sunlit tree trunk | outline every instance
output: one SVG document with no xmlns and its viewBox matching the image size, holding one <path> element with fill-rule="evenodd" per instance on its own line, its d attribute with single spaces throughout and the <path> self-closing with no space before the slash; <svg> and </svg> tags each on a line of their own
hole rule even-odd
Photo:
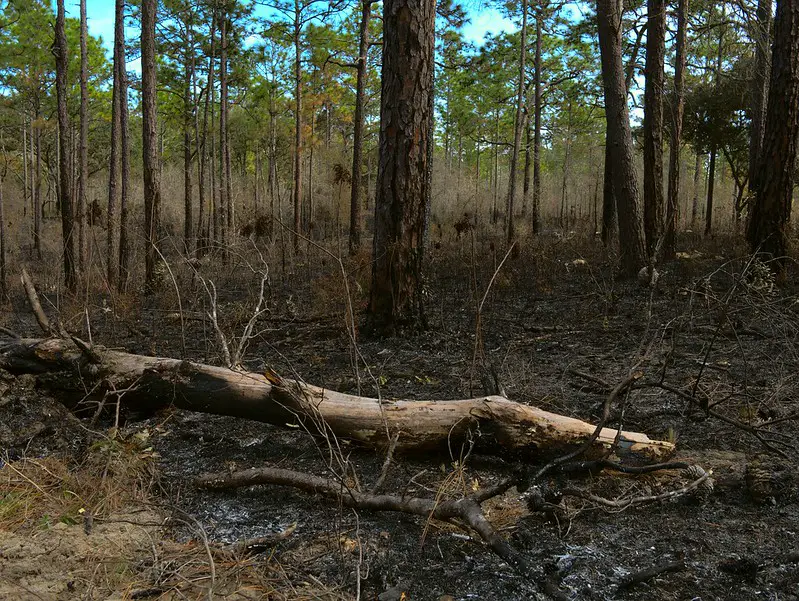
<svg viewBox="0 0 799 601">
<path fill-rule="evenodd" d="M 793 187 L 797 140 L 799 133 L 799 0 L 778 0 L 774 25 L 774 40 L 767 112 L 762 149 L 760 154 L 756 197 L 748 229 L 748 241 L 753 252 L 762 252 L 768 257 L 776 259 L 781 276 L 785 271 Z"/>
<path fill-rule="evenodd" d="M 74 241 L 74 219 L 72 197 L 72 174 L 70 160 L 70 129 L 67 108 L 67 78 L 68 50 L 65 29 L 65 17 L 64 0 L 58 0 L 54 42 L 52 50 L 56 60 L 56 86 L 59 141 L 59 206 L 61 214 L 65 285 L 68 290 L 75 292 L 77 281 Z"/>
<path fill-rule="evenodd" d="M 157 0 L 142 0 L 141 15 L 142 121 L 144 204 L 145 281 L 146 288 L 151 292 L 158 286 L 157 270 L 158 258 L 157 248 L 161 198 L 156 105 L 156 77 L 155 32 L 157 14 Z"/>
<path fill-rule="evenodd" d="M 120 92 L 119 96 L 120 134 L 120 205 L 118 290 L 124 290 L 128 282 L 130 269 L 129 213 L 130 171 L 130 146 L 129 123 L 128 94 L 128 79 L 126 67 L 124 36 L 124 0 L 119 0 L 119 23 L 117 29 L 115 45 L 119 44 L 119 54 L 120 58 L 118 70 Z"/>
<path fill-rule="evenodd" d="M 641 211 L 627 101 L 624 72 L 622 64 L 621 25 L 621 4 L 615 0 L 597 0 L 597 12 L 607 124 L 608 142 L 611 147 L 611 163 L 613 187 L 618 212 L 621 271 L 628 276 L 634 276 L 646 261 L 646 252 Z"/>
<path fill-rule="evenodd" d="M 351 187 L 350 210 L 349 251 L 353 255 L 361 246 L 361 192 L 363 149 L 363 133 L 368 52 L 369 44 L 369 25 L 371 17 L 372 0 L 362 0 L 362 10 L 359 40 L 359 54 L 357 62 L 356 89 L 353 137 L 353 153 Z"/>
<path fill-rule="evenodd" d="M 538 6 L 536 13 L 536 35 L 534 89 L 534 122 L 533 143 L 534 147 L 533 154 L 534 161 L 533 168 L 533 206 L 532 225 L 533 233 L 540 233 L 541 181 L 541 128 L 543 104 L 542 89 L 542 66 L 543 6 Z"/>
<path fill-rule="evenodd" d="M 519 72 L 516 94 L 516 109 L 514 127 L 514 140 L 510 162 L 506 208 L 506 230 L 507 246 L 511 245 L 515 238 L 514 223 L 514 209 L 516 186 L 517 167 L 522 138 L 522 133 L 524 126 L 524 103 L 527 33 L 527 0 L 522 0 L 522 25 L 520 33 Z"/>
<path fill-rule="evenodd" d="M 646 243 L 648 255 L 652 256 L 663 230 L 663 99 L 666 21 L 666 0 L 647 0 L 648 24 L 646 52 L 643 136 L 644 174 L 644 219 Z"/>
<path fill-rule="evenodd" d="M 107 274 L 108 283 L 112 287 L 116 287 L 118 279 L 117 244 L 119 232 L 117 221 L 117 191 L 119 175 L 120 120 L 120 69 L 124 68 L 123 59 L 120 54 L 124 49 L 119 39 L 124 33 L 122 20 L 124 16 L 124 0 L 115 0 L 115 36 L 113 56 L 113 82 L 111 116 L 111 129 L 107 210 L 107 236 L 106 240 Z"/>
<path fill-rule="evenodd" d="M 86 0 L 80 0 L 80 110 L 79 121 L 79 171 L 76 208 L 76 216 L 78 237 L 77 254 L 77 270 L 85 275 L 88 269 L 87 260 L 87 246 L 88 242 L 87 227 L 87 213 L 88 179 L 89 175 L 88 160 L 88 64 Z"/>
<path fill-rule="evenodd" d="M 667 203 L 663 250 L 663 258 L 667 260 L 674 259 L 676 250 L 675 243 L 679 210 L 680 171 L 680 149 L 682 133 L 684 106 L 684 76 L 686 60 L 686 21 L 688 6 L 688 0 L 678 0 L 674 88 L 675 88 L 670 143 Z"/>
<path fill-rule="evenodd" d="M 435 0 L 387 0 L 384 4 L 384 27 L 379 168 L 378 169 L 372 283 L 368 311 L 371 325 L 376 331 L 391 334 L 405 328 L 414 328 L 424 324 L 422 304 L 422 265 L 430 183 L 429 172 L 431 156 L 429 145 L 433 144 L 431 127 L 433 116 L 431 97 L 433 92 L 435 9 Z"/>
<path fill-rule="evenodd" d="M 295 55 L 294 60 L 294 74 L 295 96 L 294 100 L 295 116 L 294 161 L 294 183 L 293 190 L 294 224 L 293 244 L 295 253 L 299 251 L 299 233 L 301 229 L 301 208 L 303 179 L 302 174 L 302 129 L 303 125 L 302 112 L 302 79 L 301 56 L 302 51 L 301 44 L 301 10 L 299 0 L 295 0 L 294 4 L 295 8 L 294 15 L 293 38 Z"/>
<path fill-rule="evenodd" d="M 219 140 L 219 195 L 220 199 L 219 210 L 220 237 L 223 249 L 223 257 L 227 251 L 226 247 L 229 241 L 232 211 L 230 205 L 232 201 L 231 195 L 229 139 L 228 134 L 228 72 L 227 60 L 228 40 L 228 18 L 226 5 L 223 1 L 219 18 L 220 36 L 220 65 L 219 69 L 220 85 Z"/>
<path fill-rule="evenodd" d="M 184 122 L 183 141 L 184 175 L 184 248 L 187 255 L 191 255 L 194 251 L 193 214 L 193 191 L 192 172 L 193 160 L 191 138 L 191 132 L 194 122 L 193 109 L 194 105 L 193 92 L 194 70 L 194 46 L 191 33 L 192 26 L 190 17 L 187 16 L 184 21 L 188 46 L 184 51 L 184 67 L 183 114 Z"/>
<path fill-rule="evenodd" d="M 770 36 L 772 12 L 772 0 L 758 0 L 753 38 L 756 45 L 755 50 L 754 75 L 752 80 L 751 101 L 751 116 L 749 162 L 749 188 L 752 192 L 756 191 L 757 166 L 764 133 L 763 128 L 766 115 L 771 54 L 770 44 L 771 40 Z"/>
</svg>

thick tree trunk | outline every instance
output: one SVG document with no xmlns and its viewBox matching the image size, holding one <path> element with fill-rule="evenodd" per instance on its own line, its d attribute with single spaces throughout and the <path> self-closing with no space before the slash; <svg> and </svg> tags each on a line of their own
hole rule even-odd
<svg viewBox="0 0 799 601">
<path fill-rule="evenodd" d="M 0 367 L 14 373 L 29 373 L 42 376 L 41 385 L 56 390 L 68 401 L 84 400 L 86 388 L 100 399 L 109 390 L 126 390 L 120 402 L 132 408 L 151 410 L 171 404 L 184 409 L 251 419 L 284 427 L 302 426 L 313 433 L 328 433 L 372 447 L 385 447 L 397 435 L 396 450 L 408 452 L 454 449 L 475 439 L 481 452 L 518 457 L 557 453 L 586 441 L 597 427 L 583 421 L 513 402 L 501 396 L 446 401 L 384 400 L 349 395 L 275 376 L 237 371 L 174 359 L 140 356 L 94 346 L 88 354 L 69 340 L 51 339 L 0 340 Z M 674 444 L 653 440 L 641 433 L 621 432 L 616 454 L 640 461 L 660 461 L 674 453 Z M 619 432 L 613 428 L 604 428 L 593 445 L 588 457 L 602 455 L 614 442 Z M 76 376 L 84 384 L 75 389 Z"/>
<path fill-rule="evenodd" d="M 349 253 L 354 254 L 361 246 L 361 190 L 363 151 L 363 133 L 368 52 L 369 44 L 369 25 L 371 16 L 372 0 L 362 0 L 362 11 L 360 27 L 359 55 L 357 62 L 356 91 L 353 134 L 353 155 L 351 185 L 350 210 Z"/>
<path fill-rule="evenodd" d="M 75 291 L 77 284 L 74 236 L 74 219 L 72 199 L 72 174 L 70 162 L 70 129 L 67 108 L 67 83 L 68 51 L 65 30 L 65 17 L 64 0 L 58 0 L 54 42 L 52 50 L 56 60 L 56 85 L 59 140 L 59 179 L 58 198 L 61 217 L 65 285 L 68 290 Z"/>
<path fill-rule="evenodd" d="M 612 148 L 609 142 L 609 136 L 606 128 L 605 142 L 604 161 L 603 194 L 603 208 L 601 238 L 603 246 L 607 247 L 611 245 L 617 233 L 617 213 L 616 200 L 613 189 L 612 162 Z"/>
<path fill-rule="evenodd" d="M 767 113 L 761 154 L 759 162 L 757 190 L 748 231 L 748 241 L 753 252 L 762 252 L 768 257 L 776 259 L 782 276 L 785 269 L 794 177 L 795 160 L 797 151 L 797 136 L 799 132 L 799 0 L 778 0 L 774 28 L 774 41 Z"/>
<path fill-rule="evenodd" d="M 647 0 L 648 21 L 646 51 L 643 138 L 644 170 L 644 219 L 647 253 L 652 258 L 663 231 L 663 105 L 666 17 L 666 0 Z"/>
<path fill-rule="evenodd" d="M 509 171 L 509 179 L 506 209 L 506 230 L 507 246 L 511 245 L 515 239 L 514 222 L 514 209 L 516 189 L 517 169 L 518 162 L 522 139 L 522 133 L 524 126 L 524 105 L 525 99 L 524 94 L 525 84 L 528 4 L 527 0 L 522 0 L 522 25 L 520 34 L 519 77 L 517 88 L 516 110 L 514 128 L 514 139 Z"/>
<path fill-rule="evenodd" d="M 379 166 L 378 170 L 372 283 L 368 310 L 372 327 L 385 333 L 393 333 L 402 328 L 413 328 L 423 324 L 422 295 L 422 268 L 430 182 L 429 173 L 432 140 L 431 129 L 433 115 L 431 99 L 433 92 L 435 3 L 431 0 L 387 0 L 384 5 L 384 29 Z"/>
<path fill-rule="evenodd" d="M 675 240 L 677 229 L 679 209 L 680 169 L 680 148 L 682 141 L 682 133 L 684 106 L 684 76 L 686 60 L 686 23 L 688 7 L 688 0 L 678 0 L 674 86 L 675 90 L 672 111 L 672 122 L 670 144 L 667 203 L 663 250 L 663 259 L 672 260 L 676 255 Z"/>
<path fill-rule="evenodd" d="M 631 132 L 622 59 L 621 38 L 621 4 L 614 0 L 597 0 L 597 16 L 602 65 L 608 140 L 610 148 L 613 188 L 618 211 L 621 272 L 629 277 L 635 276 L 646 261 L 646 251 Z"/>
<path fill-rule="evenodd" d="M 751 118 L 749 160 L 749 190 L 754 193 L 757 189 L 756 179 L 758 175 L 757 167 L 764 134 L 763 130 L 766 114 L 771 54 L 770 42 L 771 38 L 772 0 L 758 0 L 755 25 L 752 37 L 756 45 L 751 95 Z"/>
<path fill-rule="evenodd" d="M 156 106 L 155 28 L 157 16 L 157 0 L 142 0 L 141 14 L 142 116 L 143 168 L 144 200 L 145 285 L 150 292 L 159 285 L 157 272 L 158 256 L 157 250 L 159 219 L 161 199 Z"/>
</svg>

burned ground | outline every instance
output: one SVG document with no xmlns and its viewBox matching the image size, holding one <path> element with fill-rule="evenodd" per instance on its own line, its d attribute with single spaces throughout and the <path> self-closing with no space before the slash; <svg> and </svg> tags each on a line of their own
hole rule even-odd
<svg viewBox="0 0 799 601">
<path fill-rule="evenodd" d="M 487 505 L 487 516 L 532 563 L 541 579 L 556 583 L 568 599 L 798 599 L 799 580 L 795 429 L 799 297 L 792 282 L 777 288 L 767 270 L 722 241 L 681 240 L 692 251 L 664 267 L 656 289 L 618 279 L 594 241 L 565 237 L 530 243 L 496 273 L 477 327 L 476 309 L 503 256 L 489 241 L 479 242 L 472 234 L 433 250 L 427 280 L 427 330 L 391 339 L 371 339 L 359 333 L 357 348 L 351 342 L 347 300 L 336 260 L 309 248 L 304 262 L 282 269 L 279 254 L 264 256 L 271 269 L 267 298 L 270 310 L 259 320 L 244 360 L 250 370 L 270 369 L 337 390 L 387 398 L 445 399 L 479 395 L 497 384 L 514 400 L 596 422 L 609 389 L 633 371 L 640 373 L 640 383 L 612 412 L 613 424 L 677 442 L 680 456 L 714 471 L 718 486 L 711 494 L 610 511 L 584 500 L 564 496 L 565 520 L 533 512 L 514 490 Z M 402 514 L 352 512 L 306 494 L 279 487 L 254 487 L 233 492 L 207 492 L 194 487 L 194 477 L 206 472 L 269 464 L 326 476 L 346 462 L 356 483 L 366 490 L 377 480 L 384 457 L 345 443 L 332 446 L 294 430 L 176 410 L 152 415 L 122 413 L 124 437 L 145 431 L 147 459 L 157 471 L 149 491 L 167 522 L 158 532 L 175 545 L 223 544 L 289 530 L 292 535 L 242 562 L 264 575 L 257 587 L 248 578 L 216 591 L 221 598 L 355 598 L 399 598 L 403 590 L 409 599 L 532 599 L 540 586 L 511 569 L 468 532 L 453 526 Z M 134 352 L 220 363 L 219 346 L 205 314 L 208 298 L 193 268 L 174 268 L 181 304 L 168 286 L 158 298 L 98 297 L 88 304 L 93 341 Z M 22 458 L 65 453 L 76 467 L 107 435 L 113 412 L 88 429 L 92 404 L 80 425 L 22 383 L 8 379 L 0 410 L 0 424 L 15 424 L 30 412 L 30 420 L 1 430 L 7 488 L 14 479 L 8 472 Z M 450 498 L 496 481 L 516 467 L 513 460 L 471 454 L 464 463 L 465 449 L 452 449 L 452 456 L 395 457 L 383 490 L 398 494 Z M 239 334 L 256 301 L 259 280 L 236 253 L 225 269 L 201 266 L 199 274 L 216 281 L 222 330 Z M 649 495 L 681 487 L 679 473 L 636 477 L 605 474 L 572 479 L 556 475 L 539 484 L 550 492 L 572 486 L 610 499 Z M 128 589 L 168 598 L 203 596 L 209 585 L 198 566 L 191 587 L 143 562 L 131 565 Z M 356 313 L 364 306 L 369 267 L 363 258 L 345 262 Z M 20 294 L 3 324 L 21 334 L 36 335 Z M 619 586 L 630 573 L 676 561 L 683 567 L 627 588 Z M 80 308 L 61 303 L 66 325 L 88 339 Z M 26 524 L 34 541 L 47 525 Z M 764 474 L 762 491 L 749 473 Z M 12 560 L 0 553 L 0 567 Z"/>
</svg>

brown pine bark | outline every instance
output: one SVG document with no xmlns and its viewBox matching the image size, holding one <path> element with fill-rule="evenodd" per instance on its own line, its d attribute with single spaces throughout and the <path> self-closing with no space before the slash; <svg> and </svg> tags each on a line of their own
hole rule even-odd
<svg viewBox="0 0 799 601">
<path fill-rule="evenodd" d="M 646 251 L 638 185 L 635 169 L 633 148 L 626 94 L 625 78 L 622 63 L 621 26 L 621 4 L 613 0 L 597 0 L 597 15 L 604 87 L 608 145 L 611 156 L 612 183 L 618 211 L 620 254 L 620 265 L 622 274 L 633 277 L 646 262 Z"/>
<path fill-rule="evenodd" d="M 353 152 L 351 186 L 350 209 L 349 251 L 353 255 L 361 246 L 361 190 L 363 151 L 363 135 L 367 65 L 369 42 L 369 27 L 373 0 L 362 0 L 362 9 L 359 38 L 359 55 L 357 61 L 356 90 L 353 137 Z"/>
<path fill-rule="evenodd" d="M 755 42 L 755 58 L 751 92 L 752 112 L 750 135 L 749 164 L 749 189 L 753 192 L 757 190 L 756 180 L 758 173 L 757 166 L 764 133 L 763 128 L 766 115 L 771 54 L 770 42 L 771 36 L 772 0 L 758 0 L 754 30 L 752 36 Z"/>
<path fill-rule="evenodd" d="M 647 0 L 648 24 L 647 30 L 643 132 L 644 184 L 644 226 L 648 256 L 652 257 L 663 230 L 663 99 L 666 21 L 666 0 Z"/>
<path fill-rule="evenodd" d="M 670 260 L 676 257 L 675 241 L 679 211 L 680 169 L 680 148 L 682 136 L 684 105 L 684 76 L 686 60 L 686 22 L 688 7 L 688 0 L 678 0 L 674 87 L 675 95 L 672 110 L 672 122 L 670 144 L 667 203 L 663 250 L 663 259 Z"/>
<path fill-rule="evenodd" d="M 433 93 L 435 0 L 387 0 L 384 5 L 384 30 L 381 109 L 380 146 L 375 214 L 375 233 L 371 291 L 368 309 L 371 326 L 378 331 L 391 335 L 401 329 L 424 325 L 422 302 L 422 275 L 424 241 L 428 210 L 430 147 L 433 143 L 431 128 L 433 116 L 431 97 Z"/>
<path fill-rule="evenodd" d="M 228 128 L 228 76 L 227 72 L 228 22 L 226 6 L 223 1 L 219 17 L 220 37 L 220 65 L 219 69 L 220 87 L 219 132 L 219 195 L 220 199 L 219 210 L 220 237 L 223 250 L 223 256 L 225 255 L 228 238 L 231 233 L 229 220 L 230 214 L 231 192 L 229 161 Z"/>
<path fill-rule="evenodd" d="M 58 199 L 61 217 L 65 287 L 74 293 L 77 285 L 77 279 L 74 242 L 74 219 L 72 197 L 72 182 L 69 117 L 67 110 L 67 84 L 68 50 L 65 29 L 65 17 L 64 0 L 58 0 L 54 43 L 52 49 L 56 64 L 56 87 L 59 142 L 59 176 Z"/>
<path fill-rule="evenodd" d="M 7 290 L 7 273 L 6 250 L 6 237 L 5 216 L 3 190 L 3 184 L 7 173 L 3 172 L 0 175 L 0 295 L 5 297 Z"/>
<path fill-rule="evenodd" d="M 753 252 L 762 252 L 766 257 L 775 259 L 780 273 L 784 274 L 788 249 L 788 236 L 799 128 L 799 0 L 778 0 L 774 25 L 774 40 L 767 112 L 762 150 L 760 154 L 756 197 L 748 229 L 748 241 Z"/>
<path fill-rule="evenodd" d="M 145 286 L 150 292 L 158 286 L 157 266 L 158 262 L 157 246 L 161 199 L 156 103 L 155 29 L 157 14 L 157 0 L 142 0 L 141 15 L 142 121 L 143 156 L 145 269 Z"/>
<path fill-rule="evenodd" d="M 31 127 L 31 135 L 32 155 L 34 159 L 33 181 L 32 186 L 33 202 L 34 250 L 38 259 L 42 260 L 41 245 L 41 226 L 42 214 L 41 191 L 41 158 L 40 127 L 38 123 L 39 115 L 38 105 L 35 112 L 35 117 L 36 125 Z"/>
<path fill-rule="evenodd" d="M 514 220 L 514 209 L 516 190 L 517 168 L 522 138 L 522 133 L 524 126 L 524 101 L 526 60 L 528 0 L 522 0 L 522 25 L 520 33 L 519 72 L 517 87 L 516 109 L 514 127 L 514 139 L 509 171 L 509 180 L 506 207 L 506 241 L 509 247 L 515 240 Z"/>
<path fill-rule="evenodd" d="M 115 44 L 119 44 L 119 54 L 120 58 L 118 72 L 120 92 L 119 97 L 119 110 L 120 120 L 119 124 L 120 152 L 120 208 L 119 231 L 119 263 L 118 288 L 121 292 L 126 288 L 129 278 L 130 248 L 128 227 L 129 223 L 130 160 L 128 89 L 128 79 L 126 65 L 124 33 L 124 12 L 125 0 L 119 0 L 119 21 Z M 109 261 L 114 259 L 109 256 Z"/>
<path fill-rule="evenodd" d="M 301 8 L 299 0 L 295 0 L 294 7 L 293 39 L 295 52 L 294 63 L 295 124 L 294 153 L 294 180 L 293 193 L 294 220 L 293 245 L 295 254 L 299 251 L 299 234 L 301 230 L 301 210 L 303 177 L 302 170 L 302 130 L 303 126 L 302 111 L 302 95 L 301 32 L 302 27 L 301 16 Z"/>
<path fill-rule="evenodd" d="M 541 175 L 541 145 L 542 97 L 542 61 L 543 9 L 541 5 L 536 11 L 536 35 L 534 89 L 534 119 L 533 142 L 533 207 L 532 224 L 533 234 L 540 233 Z"/>
<path fill-rule="evenodd" d="M 115 0 L 115 23 L 113 61 L 113 79 L 110 154 L 107 214 L 107 238 L 106 242 L 107 268 L 107 278 L 110 286 L 117 287 L 119 266 L 117 258 L 119 252 L 117 243 L 119 235 L 119 228 L 117 222 L 117 191 L 119 176 L 119 161 L 121 110 L 121 71 L 124 67 L 124 0 Z"/>
<path fill-rule="evenodd" d="M 87 245 L 88 241 L 87 222 L 87 198 L 89 171 L 88 166 L 88 78 L 87 19 L 86 0 L 80 0 L 80 87 L 79 140 L 79 171 L 76 208 L 77 234 L 77 271 L 84 274 L 88 270 L 87 262 Z"/>
<path fill-rule="evenodd" d="M 193 113 L 194 101 L 193 95 L 194 89 L 194 65 L 195 49 L 191 33 L 192 25 L 190 12 L 184 21 L 187 43 L 184 53 L 184 66 L 183 115 L 183 148 L 184 170 L 184 250 L 188 257 L 194 252 L 195 247 L 193 225 L 193 157 L 191 133 L 194 123 L 194 117 Z"/>
</svg>

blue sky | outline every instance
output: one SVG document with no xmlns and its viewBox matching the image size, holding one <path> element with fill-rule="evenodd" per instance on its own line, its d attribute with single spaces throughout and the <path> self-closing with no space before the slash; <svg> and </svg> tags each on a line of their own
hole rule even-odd
<svg viewBox="0 0 799 601">
<path fill-rule="evenodd" d="M 497 9 L 485 7 L 483 1 L 479 0 L 468 4 L 467 11 L 471 21 L 464 29 L 464 35 L 467 40 L 478 45 L 482 42 L 486 33 L 495 34 L 504 31 L 511 31 L 516 28 L 511 21 L 503 17 Z M 87 11 L 88 27 L 91 34 L 102 37 L 110 59 L 113 40 L 114 14 L 114 0 L 87 0 Z M 65 0 L 65 9 L 70 17 L 79 17 L 79 5 L 77 0 Z M 136 69 L 137 65 L 131 64 L 130 68 Z"/>
</svg>

